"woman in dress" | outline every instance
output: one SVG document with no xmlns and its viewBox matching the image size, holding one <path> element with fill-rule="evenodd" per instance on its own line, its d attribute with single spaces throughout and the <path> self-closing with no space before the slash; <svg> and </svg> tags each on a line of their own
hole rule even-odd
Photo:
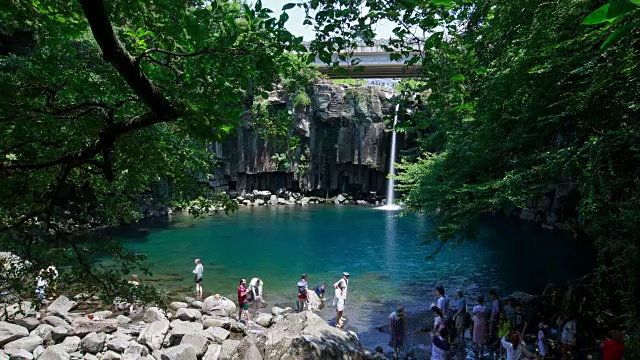
<svg viewBox="0 0 640 360">
<path fill-rule="evenodd" d="M 476 353 L 479 351 L 482 355 L 484 348 L 486 344 L 487 346 L 488 330 L 487 314 L 488 310 L 486 306 L 484 306 L 484 299 L 481 295 L 477 298 L 478 304 L 474 306 L 472 311 L 474 324 L 473 329 L 473 341 Z"/>
</svg>

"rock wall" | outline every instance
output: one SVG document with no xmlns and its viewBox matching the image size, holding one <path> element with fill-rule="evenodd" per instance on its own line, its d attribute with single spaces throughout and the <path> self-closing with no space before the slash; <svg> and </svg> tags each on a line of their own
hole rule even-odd
<svg viewBox="0 0 640 360">
<path fill-rule="evenodd" d="M 272 157 L 275 153 L 273 144 L 267 142 L 255 133 L 248 121 L 222 143 L 215 144 L 214 149 L 219 161 L 210 182 L 213 187 L 239 191 L 267 190 L 274 192 L 281 189 L 324 196 L 338 193 L 367 194 L 374 192 L 382 194 L 386 191 L 391 139 L 391 133 L 386 130 L 385 118 L 392 121 L 392 90 L 373 86 L 353 87 L 320 82 L 307 90 L 312 104 L 302 107 L 294 107 L 283 91 L 272 92 L 269 101 L 275 109 L 287 109 L 295 118 L 294 128 L 289 136 L 299 136 L 302 144 L 295 150 L 294 161 L 283 169 Z M 399 136 L 399 149 L 406 145 L 406 138 Z"/>
</svg>

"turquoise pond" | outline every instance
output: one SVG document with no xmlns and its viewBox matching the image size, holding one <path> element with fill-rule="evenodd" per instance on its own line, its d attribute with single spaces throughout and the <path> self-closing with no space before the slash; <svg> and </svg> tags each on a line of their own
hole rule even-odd
<svg viewBox="0 0 640 360">
<path fill-rule="evenodd" d="M 561 283 L 585 273 L 589 266 L 589 253 L 567 236 L 541 229 L 536 225 L 518 220 L 489 218 L 484 221 L 477 242 L 467 243 L 451 251 L 444 249 L 433 262 L 424 259 L 432 247 L 421 245 L 424 240 L 420 235 L 428 233 L 430 226 L 423 216 L 412 214 L 399 218 L 396 213 L 355 206 L 311 205 L 307 206 L 241 207 L 237 213 L 196 219 L 186 215 L 175 215 L 165 218 L 146 220 L 136 225 L 111 231 L 111 235 L 121 239 L 126 248 L 146 254 L 153 267 L 154 279 L 143 279 L 170 290 L 175 296 L 192 294 L 193 258 L 200 257 L 205 268 L 204 287 L 206 293 L 219 293 L 234 299 L 239 278 L 261 277 L 264 281 L 265 297 L 269 305 L 293 303 L 296 293 L 296 283 L 303 272 L 308 274 L 310 285 L 325 283 L 330 286 L 345 271 L 350 272 L 349 298 L 345 314 L 354 330 L 362 332 L 381 321 L 384 325 L 384 316 L 399 302 L 404 303 L 409 311 L 423 310 L 435 299 L 434 286 L 442 283 L 451 295 L 457 289 L 463 289 L 471 297 L 496 287 L 503 295 L 517 290 L 534 293 L 540 292 L 548 282 Z M 331 316 L 331 312 L 324 312 L 322 316 Z"/>
</svg>

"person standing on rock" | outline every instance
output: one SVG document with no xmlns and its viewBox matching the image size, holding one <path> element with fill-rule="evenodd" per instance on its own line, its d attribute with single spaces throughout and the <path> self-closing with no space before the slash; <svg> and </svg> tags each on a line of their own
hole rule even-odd
<svg viewBox="0 0 640 360">
<path fill-rule="evenodd" d="M 487 346 L 487 331 L 488 333 L 487 314 L 488 310 L 486 306 L 484 306 L 484 296 L 479 296 L 477 300 L 478 304 L 474 306 L 472 311 L 473 315 L 473 320 L 474 324 L 473 329 L 473 341 L 477 359 L 478 349 L 480 356 L 482 356 L 485 344 Z"/>
<path fill-rule="evenodd" d="M 444 287 L 440 286 L 436 287 L 436 289 L 438 296 L 438 300 L 437 298 L 436 306 L 440 309 L 441 313 L 442 311 L 443 319 L 447 319 L 449 308 L 449 299 L 445 296 L 445 292 Z"/>
<path fill-rule="evenodd" d="M 464 339 L 464 335 L 466 327 L 467 319 L 466 301 L 462 290 L 457 290 L 457 306 L 458 308 L 456 313 L 454 316 L 454 322 L 456 331 L 456 335 L 461 343 Z"/>
<path fill-rule="evenodd" d="M 297 299 L 298 297 L 297 304 L 298 312 L 301 312 L 308 308 L 308 287 L 307 274 L 302 274 L 301 279 L 297 284 L 298 291 L 297 294 Z"/>
<path fill-rule="evenodd" d="M 51 291 L 50 298 L 48 299 L 52 299 L 57 296 L 57 282 L 58 272 L 56 268 L 53 264 L 52 265 L 51 263 L 47 269 L 48 278 L 49 277 L 51 281 Z"/>
<path fill-rule="evenodd" d="M 341 329 L 344 325 L 343 314 L 345 304 L 346 288 L 345 284 L 342 282 L 338 282 L 338 286 L 335 290 L 334 305 L 336 308 L 336 327 Z"/>
<path fill-rule="evenodd" d="M 128 282 L 129 285 L 131 285 L 131 289 L 129 291 L 128 298 L 129 310 L 129 314 L 133 314 L 135 302 L 135 298 L 134 289 L 140 285 L 140 282 L 138 276 L 134 274 Z"/>
<path fill-rule="evenodd" d="M 238 300 L 239 306 L 238 320 L 239 322 L 242 318 L 243 309 L 246 311 L 247 321 L 250 321 L 249 305 L 248 306 L 247 294 L 249 294 L 251 290 L 246 287 L 246 279 L 241 279 L 239 285 L 237 289 Z"/>
<path fill-rule="evenodd" d="M 342 293 L 343 301 L 346 302 L 347 290 L 348 292 L 349 273 L 347 272 L 343 272 L 342 277 L 342 278 L 335 283 L 334 282 L 333 286 L 336 290 L 336 294 L 338 293 L 337 290 L 339 287 L 339 283 L 343 284 L 343 288 L 344 290 L 340 293 Z M 334 299 L 334 305 L 335 307 L 338 300 L 336 296 Z M 346 320 L 346 317 L 342 316 L 342 320 Z"/>
<path fill-rule="evenodd" d="M 251 300 L 252 298 L 254 312 L 256 312 L 263 302 L 263 281 L 258 278 L 252 278 L 249 284 L 249 288 L 251 291 Z"/>
<path fill-rule="evenodd" d="M 404 321 L 404 307 L 401 305 L 396 308 L 394 312 L 389 315 L 389 321 L 391 340 L 390 338 L 389 346 L 393 348 L 394 352 L 394 358 L 398 358 L 401 350 L 404 350 L 404 336 L 405 332 Z"/>
<path fill-rule="evenodd" d="M 196 257 L 195 262 L 196 265 L 193 271 L 195 284 L 196 286 L 196 296 L 202 296 L 203 292 L 202 286 L 203 274 L 204 271 L 203 266 L 200 259 Z"/>
</svg>

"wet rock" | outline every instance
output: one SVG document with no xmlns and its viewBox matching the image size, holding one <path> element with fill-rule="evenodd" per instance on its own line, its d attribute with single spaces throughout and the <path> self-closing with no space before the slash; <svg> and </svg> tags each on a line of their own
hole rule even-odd
<svg viewBox="0 0 640 360">
<path fill-rule="evenodd" d="M 72 325 L 75 335 L 82 337 L 92 332 L 96 332 L 109 333 L 115 332 L 118 328 L 118 323 L 115 319 L 97 320 L 91 320 L 87 318 L 83 317 L 74 319 Z"/>
<path fill-rule="evenodd" d="M 69 311 L 73 310 L 77 306 L 77 302 L 73 301 L 69 299 L 66 296 L 62 295 L 55 300 L 47 307 L 47 312 L 52 314 L 57 315 L 67 316 Z"/>
<path fill-rule="evenodd" d="M 234 314 L 237 310 L 236 306 L 234 302 L 226 298 L 222 297 L 217 299 L 213 296 L 209 296 L 203 301 L 202 312 L 207 314 L 221 316 L 225 317 Z"/>
<path fill-rule="evenodd" d="M 188 321 L 194 321 L 199 319 L 203 316 L 202 315 L 199 310 L 186 308 L 180 308 L 176 313 L 176 317 L 181 320 Z"/>
<path fill-rule="evenodd" d="M 106 340 L 106 336 L 104 333 L 100 333 L 92 332 L 84 337 L 81 342 L 81 347 L 82 351 L 86 353 L 86 352 L 95 354 L 102 351 L 104 347 Z"/>
<path fill-rule="evenodd" d="M 145 312 L 143 319 L 146 323 L 151 323 L 156 321 L 165 320 L 167 319 L 164 312 L 160 309 L 156 307 L 149 307 Z"/>
<path fill-rule="evenodd" d="M 43 339 L 37 336 L 27 336 L 29 337 L 24 337 L 17 340 L 7 343 L 4 347 L 5 352 L 10 350 L 14 350 L 23 349 L 29 352 L 33 351 L 39 346 L 43 345 Z"/>
<path fill-rule="evenodd" d="M 176 311 L 182 308 L 187 308 L 188 306 L 188 304 L 183 302 L 172 302 L 169 306 L 172 310 L 176 310 Z"/>
<path fill-rule="evenodd" d="M 69 360 L 70 356 L 68 352 L 66 352 L 63 348 L 58 345 L 56 346 L 51 346 L 45 349 L 45 350 L 38 358 L 38 360 Z"/>
<path fill-rule="evenodd" d="M 162 352 L 161 359 L 164 360 L 195 360 L 197 359 L 195 350 L 192 345 L 187 344 L 183 344 L 185 345 L 180 345 L 166 349 Z"/>
<path fill-rule="evenodd" d="M 170 324 L 168 320 L 160 320 L 152 323 L 146 326 L 144 330 L 141 332 L 138 338 L 138 342 L 145 344 L 153 350 L 159 350 L 161 347 L 167 333 L 168 333 Z"/>
<path fill-rule="evenodd" d="M 229 337 L 230 332 L 220 327 L 210 327 L 206 332 L 207 335 L 211 337 L 212 340 L 216 343 L 220 344 Z"/>
<path fill-rule="evenodd" d="M 13 324 L 6 322 L 0 322 L 0 345 L 3 345 L 18 339 L 29 336 L 28 330 L 24 327 L 19 325 Z"/>
<path fill-rule="evenodd" d="M 196 356 L 200 357 L 204 355 L 206 351 L 209 340 L 205 336 L 194 334 L 187 334 L 182 337 L 180 344 L 188 344 L 192 346 L 196 354 Z"/>
<path fill-rule="evenodd" d="M 203 360 L 218 360 L 221 352 L 222 346 L 218 344 L 212 344 L 208 345 L 207 350 L 204 356 L 203 355 Z"/>
</svg>

